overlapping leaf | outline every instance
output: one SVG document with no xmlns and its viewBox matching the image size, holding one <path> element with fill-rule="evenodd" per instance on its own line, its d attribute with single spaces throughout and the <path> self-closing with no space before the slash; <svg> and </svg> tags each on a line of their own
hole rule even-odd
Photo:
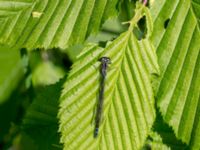
<svg viewBox="0 0 200 150">
<path fill-rule="evenodd" d="M 57 116 L 60 93 L 63 82 L 63 80 L 59 80 L 61 81 L 57 83 L 52 85 L 46 86 L 39 90 L 37 95 L 30 107 L 27 111 L 27 113 L 23 121 L 23 130 L 34 140 L 36 145 L 38 149 L 49 149 L 47 150 L 54 149 L 61 149 L 57 147 L 61 147 L 63 146 L 59 144 L 59 135 L 57 131 L 58 129 L 58 121 Z"/>
<path fill-rule="evenodd" d="M 115 16 L 117 11 L 116 9 L 118 0 L 65 0 L 4 0 L 0 0 L 0 43 L 5 43 L 10 45 L 14 45 L 18 44 L 29 49 L 41 47 L 48 48 L 56 47 L 65 48 L 73 44 L 79 43 L 84 41 L 87 36 L 91 33 L 97 32 L 101 24 L 107 19 L 111 16 Z"/>
<path fill-rule="evenodd" d="M 200 2 L 197 0 L 189 1 L 191 0 L 179 0 L 169 1 L 165 0 L 163 1 L 155 1 L 152 7 L 152 13 L 154 20 L 154 30 L 152 38 L 157 49 L 158 61 L 161 68 L 161 76 L 158 83 L 157 88 L 157 104 L 159 107 L 163 117 L 166 122 L 171 125 L 175 132 L 176 136 L 186 143 L 190 143 L 192 149 L 200 149 L 200 87 L 200 32 L 199 27 Z"/>
<path fill-rule="evenodd" d="M 186 149 L 187 145 L 184 143 L 179 139 L 178 140 L 174 133 L 174 132 L 170 126 L 166 123 L 164 121 L 160 113 L 157 112 L 156 115 L 156 119 L 153 126 L 153 134 L 150 134 L 151 139 L 152 143 L 155 147 L 157 146 L 156 143 L 158 143 L 158 147 L 163 143 L 173 150 L 181 150 Z M 158 150 L 160 149 L 158 148 L 157 148 Z"/>
<path fill-rule="evenodd" d="M 155 132 L 151 132 L 149 138 L 146 143 L 146 144 L 143 149 L 146 150 L 150 149 L 153 150 L 170 150 L 170 149 L 167 145 L 163 144 L 163 141 L 159 134 Z"/>
<path fill-rule="evenodd" d="M 96 45 L 88 45 L 73 66 L 66 82 L 62 93 L 59 113 L 60 123 L 60 131 L 62 135 L 61 141 L 64 145 L 65 149 L 107 149 L 111 150 L 118 149 L 138 149 L 142 147 L 153 123 L 155 118 L 154 101 L 154 97 L 151 84 L 150 73 L 158 73 L 159 69 L 153 47 L 147 40 L 138 41 L 132 33 L 131 31 L 127 31 L 111 43 L 108 44 L 105 49 L 97 47 Z M 103 120 L 100 126 L 100 132 L 98 138 L 93 138 L 94 126 L 95 109 L 98 99 L 100 81 L 99 64 L 98 59 L 103 56 L 111 57 L 112 64 L 109 67 L 106 79 L 105 95 L 103 115 Z"/>
<path fill-rule="evenodd" d="M 8 97 L 13 90 L 17 85 L 22 77 L 24 72 L 22 63 L 18 49 L 12 48 L 6 46 L 0 45 L 0 83 L 0 103 L 3 103 Z M 10 51 L 7 50 L 9 49 Z"/>
</svg>

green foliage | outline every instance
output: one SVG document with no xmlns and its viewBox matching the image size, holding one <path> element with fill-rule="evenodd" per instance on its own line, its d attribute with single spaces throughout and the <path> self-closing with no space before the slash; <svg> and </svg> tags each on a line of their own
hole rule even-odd
<svg viewBox="0 0 200 150">
<path fill-rule="evenodd" d="M 160 113 L 157 112 L 156 117 L 156 119 L 153 126 L 152 131 L 153 129 L 153 134 L 150 134 L 150 136 L 153 140 L 153 142 L 156 147 L 157 143 L 156 145 L 157 142 L 159 145 L 163 145 L 161 144 L 163 143 L 173 150 L 181 150 L 186 149 L 186 144 L 182 143 L 181 140 L 178 140 L 175 135 L 171 127 L 169 127 L 169 125 L 165 123 Z M 156 138 L 154 141 L 154 134 L 156 134 L 155 137 Z M 152 140 L 149 141 L 152 142 Z"/>
<path fill-rule="evenodd" d="M 24 48 L 32 49 L 37 48 L 50 48 L 59 47 L 64 49 L 71 45 L 83 42 L 88 35 L 92 33 L 96 33 L 103 22 L 110 17 L 115 16 L 117 13 L 116 9 L 118 0 L 106 1 L 108 0 L 42 0 L 25 0 L 21 1 L 17 0 L 0 0 L 0 43 L 7 44 L 12 46 L 17 44 Z"/>
<path fill-rule="evenodd" d="M 115 149 L 146 150 L 150 149 L 161 150 L 179 150 L 187 149 L 200 150 L 200 36 L 200 0 L 176 0 L 172 1 L 166 0 L 159 1 L 153 0 L 148 1 L 149 8 L 135 0 L 0 0 L 0 123 L 0 149 L 29 149 L 33 150 L 66 149 Z M 104 56 L 111 58 L 106 79 L 104 98 L 103 113 L 98 138 L 93 137 L 95 123 L 96 107 L 98 102 L 100 85 L 100 63 L 98 59 Z M 67 78 L 55 83 L 66 74 Z M 119 17 L 114 19 L 106 20 L 115 16 Z"/>
<path fill-rule="evenodd" d="M 199 128 L 200 124 L 199 118 L 200 102 L 199 95 L 200 97 L 200 45 L 199 16 L 196 12 L 200 12 L 200 2 L 194 1 L 193 2 L 189 1 L 183 1 L 161 1 L 154 5 L 156 6 L 152 8 L 152 12 L 155 26 L 152 38 L 156 46 L 159 64 L 161 68 L 161 74 L 157 87 L 157 104 L 163 116 L 165 121 L 172 127 L 175 132 L 176 136 L 185 142 L 191 145 L 192 149 L 200 149 L 200 132 Z M 164 28 L 164 24 L 167 19 L 170 19 L 166 29 Z M 158 9 L 162 7 L 164 9 Z"/>
<path fill-rule="evenodd" d="M 65 144 L 65 149 L 90 149 L 97 147 L 105 149 L 118 149 L 122 148 L 129 149 L 137 149 L 142 146 L 154 120 L 154 97 L 151 87 L 149 74 L 143 60 L 142 56 L 137 47 L 138 45 L 137 41 L 133 35 L 129 33 L 124 33 L 118 38 L 106 47 L 104 50 L 93 45 L 86 48 L 74 65 L 69 75 L 64 87 L 61 99 L 62 101 L 60 105 L 61 107 L 59 115 L 60 119 L 60 130 L 62 133 L 62 137 L 61 141 Z M 113 69 L 108 72 L 105 95 L 104 116 L 104 120 L 102 123 L 99 138 L 99 140 L 93 138 L 94 125 L 91 123 L 94 113 L 94 107 L 98 98 L 99 80 L 99 72 L 95 67 L 99 68 L 98 58 L 102 56 L 109 56 L 113 62 L 109 69 Z M 129 136 L 127 138 L 123 139 L 123 135 Z M 129 68 L 125 66 L 133 66 Z M 149 86 L 145 87 L 144 84 Z"/>
<path fill-rule="evenodd" d="M 64 145 L 64 149 L 94 149 L 98 147 L 102 149 L 140 149 L 143 145 L 153 123 L 155 118 L 154 105 L 154 96 L 151 84 L 150 73 L 158 74 L 159 70 L 154 48 L 147 39 L 138 41 L 131 31 L 133 24 L 131 23 L 130 29 L 115 40 L 107 45 L 105 49 L 100 48 L 95 45 L 88 45 L 82 52 L 73 66 L 69 74 L 62 93 L 59 113 L 60 123 L 60 130 L 62 134 L 61 141 Z M 95 113 L 94 109 L 98 99 L 99 85 L 99 64 L 98 59 L 103 56 L 110 57 L 112 64 L 108 67 L 110 68 L 106 80 L 106 86 L 104 106 L 104 118 L 101 124 L 99 138 L 97 139 L 93 138 L 94 126 L 92 122 Z M 134 22 L 139 17 L 144 7 L 139 7 L 137 13 L 136 18 L 131 21 Z"/>
<path fill-rule="evenodd" d="M 170 150 L 170 147 L 166 147 L 168 146 L 164 144 L 163 143 L 162 139 L 159 134 L 155 132 L 151 132 L 149 138 L 147 138 L 147 140 L 146 144 L 143 149 L 145 150 L 146 149 L 148 150 L 149 148 L 153 150 Z"/>
<path fill-rule="evenodd" d="M 24 72 L 23 69 L 23 64 L 21 59 L 20 58 L 20 54 L 18 50 L 19 49 L 11 48 L 7 46 L 0 45 L 0 104 L 4 102 L 9 96 L 11 93 L 16 87 L 22 77 Z"/>
<path fill-rule="evenodd" d="M 23 125 L 22 123 L 23 130 L 25 133 L 33 139 L 37 146 L 37 149 L 44 149 L 48 150 L 55 149 L 61 149 L 57 147 L 61 147 L 63 146 L 59 144 L 59 135 L 57 131 L 58 129 L 58 123 L 57 116 L 59 100 L 61 88 L 62 88 L 63 80 L 61 80 L 61 81 L 53 85 L 46 86 L 38 90 L 37 93 L 38 93 L 34 99 L 34 100 L 27 112 L 23 120 Z M 20 146 L 23 147 L 23 145 Z"/>
<path fill-rule="evenodd" d="M 60 68 L 56 67 L 52 62 L 42 62 L 42 64 L 41 62 L 34 71 L 32 75 L 33 85 L 39 85 L 52 84 L 58 81 L 58 80 L 64 76 L 64 71 Z"/>
</svg>

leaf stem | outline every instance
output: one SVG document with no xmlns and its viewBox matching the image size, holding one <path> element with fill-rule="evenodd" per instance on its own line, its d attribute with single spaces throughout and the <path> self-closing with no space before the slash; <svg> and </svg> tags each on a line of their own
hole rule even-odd
<svg viewBox="0 0 200 150">
<path fill-rule="evenodd" d="M 145 7 L 145 5 L 140 5 L 138 10 L 136 12 L 133 18 L 131 18 L 133 19 L 129 21 L 130 25 L 129 27 L 129 31 L 131 31 L 132 33 L 133 29 L 139 20 L 143 17 L 143 13 L 142 13 Z"/>
</svg>

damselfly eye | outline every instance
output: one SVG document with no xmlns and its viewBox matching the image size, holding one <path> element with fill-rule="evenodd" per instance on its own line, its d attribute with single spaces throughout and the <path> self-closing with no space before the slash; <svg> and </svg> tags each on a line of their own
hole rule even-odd
<svg viewBox="0 0 200 150">
<path fill-rule="evenodd" d="M 111 63 L 111 61 L 109 57 L 102 57 L 98 60 L 101 61 L 103 63 Z"/>
</svg>

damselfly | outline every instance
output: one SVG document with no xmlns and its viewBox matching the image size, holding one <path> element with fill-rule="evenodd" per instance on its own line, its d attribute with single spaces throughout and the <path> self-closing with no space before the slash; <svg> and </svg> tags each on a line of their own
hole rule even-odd
<svg viewBox="0 0 200 150">
<path fill-rule="evenodd" d="M 101 61 L 101 65 L 100 70 L 101 76 L 100 87 L 99 100 L 97 106 L 96 116 L 95 120 L 95 124 L 94 137 L 97 137 L 98 135 L 99 127 L 102 116 L 103 106 L 104 97 L 105 81 L 107 72 L 108 64 L 112 63 L 111 62 L 109 57 L 102 57 L 98 60 Z"/>
</svg>

